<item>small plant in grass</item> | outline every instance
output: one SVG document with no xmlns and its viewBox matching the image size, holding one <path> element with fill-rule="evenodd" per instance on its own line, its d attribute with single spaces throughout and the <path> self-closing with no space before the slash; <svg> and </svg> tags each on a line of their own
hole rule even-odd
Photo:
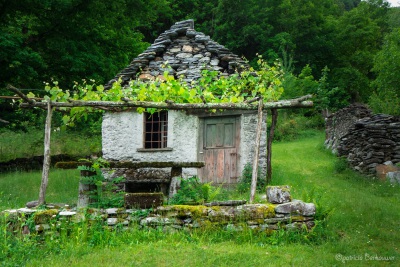
<svg viewBox="0 0 400 267">
<path fill-rule="evenodd" d="M 118 177 L 109 179 L 105 179 L 103 174 L 102 169 L 108 167 L 106 161 L 100 158 L 99 157 L 90 167 L 86 166 L 79 166 L 78 168 L 79 170 L 88 172 L 89 176 L 83 176 L 81 179 L 81 183 L 93 186 L 94 187 L 90 192 L 90 197 L 93 201 L 90 206 L 99 208 L 118 207 L 123 207 L 124 201 L 123 197 L 124 193 L 117 185 L 124 181 L 124 177 Z"/>
<path fill-rule="evenodd" d="M 198 178 L 199 177 L 193 176 L 195 177 L 190 177 L 186 179 L 181 179 L 180 190 L 170 199 L 169 204 L 186 204 L 191 203 L 196 204 L 203 203 L 206 201 L 213 201 L 221 192 L 221 187 L 216 187 L 212 186 L 211 182 L 209 183 L 201 183 Z"/>
<path fill-rule="evenodd" d="M 349 165 L 348 166 L 347 158 L 345 157 L 340 157 L 339 159 L 338 157 L 334 163 L 334 169 L 336 173 L 342 173 L 347 169 Z"/>
</svg>

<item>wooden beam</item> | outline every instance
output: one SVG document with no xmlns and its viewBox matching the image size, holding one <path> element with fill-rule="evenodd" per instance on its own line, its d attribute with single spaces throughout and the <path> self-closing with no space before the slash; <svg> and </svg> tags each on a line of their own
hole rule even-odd
<svg viewBox="0 0 400 267">
<path fill-rule="evenodd" d="M 130 168 L 134 169 L 141 168 L 165 168 L 169 167 L 176 168 L 180 167 L 183 168 L 200 168 L 205 166 L 205 162 L 174 162 L 170 161 L 164 162 L 142 162 L 120 161 L 110 161 L 105 164 L 108 164 L 110 168 Z M 58 162 L 55 166 L 56 168 L 65 169 L 75 169 L 79 166 L 90 166 L 94 163 L 90 162 Z"/>
<path fill-rule="evenodd" d="M 14 92 L 25 101 L 32 105 L 33 104 L 37 103 L 36 102 L 35 100 L 31 99 L 21 92 L 20 90 L 13 86 L 9 84 L 5 87 L 8 89 Z M 43 106 L 46 106 L 46 102 L 41 102 L 45 105 Z"/>
<path fill-rule="evenodd" d="M 9 124 L 10 122 L 7 121 L 0 118 L 0 122 L 5 124 Z"/>
<path fill-rule="evenodd" d="M 72 100 L 69 102 L 53 102 L 52 107 L 68 107 L 66 108 L 81 107 L 106 108 L 139 108 L 137 107 L 176 110 L 208 110 L 212 109 L 233 110 L 257 110 L 259 105 L 255 105 L 246 103 L 191 103 L 193 104 L 185 103 L 177 103 L 171 102 L 167 103 L 161 102 L 131 101 L 121 101 L 117 102 L 109 101 L 82 101 Z M 300 98 L 288 100 L 284 100 L 273 102 L 267 102 L 262 105 L 262 109 L 272 109 L 301 108 L 309 108 L 313 106 L 313 102 L 305 100 L 312 98 L 312 95 L 307 95 Z M 20 107 L 46 107 L 46 102 L 36 102 L 34 103 L 22 103 Z"/>
<path fill-rule="evenodd" d="M 51 128 L 52 112 L 52 108 L 51 103 L 49 100 L 47 103 L 47 114 L 45 126 L 44 150 L 44 159 L 43 166 L 42 177 L 39 195 L 39 200 L 38 205 L 42 205 L 45 204 L 45 198 L 48 181 L 49 174 L 50 164 L 51 159 L 50 154 Z"/>
</svg>

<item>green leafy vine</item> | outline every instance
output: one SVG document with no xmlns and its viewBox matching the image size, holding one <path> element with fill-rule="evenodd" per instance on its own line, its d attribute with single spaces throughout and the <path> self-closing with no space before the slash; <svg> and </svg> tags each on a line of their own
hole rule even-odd
<svg viewBox="0 0 400 267">
<path fill-rule="evenodd" d="M 103 85 L 96 85 L 94 80 L 88 82 L 84 80 L 82 84 L 75 83 L 73 90 L 62 90 L 55 81 L 51 86 L 48 82 L 44 88 L 48 94 L 43 101 L 64 102 L 77 100 L 86 101 L 120 101 L 124 98 L 133 101 L 142 101 L 159 102 L 172 101 L 176 103 L 242 103 L 257 96 L 262 97 L 264 102 L 275 101 L 279 99 L 283 92 L 282 82 L 283 80 L 283 72 L 279 63 L 269 66 L 259 55 L 257 71 L 252 68 L 232 75 L 227 77 L 219 75 L 218 71 L 203 70 L 201 78 L 190 83 L 183 81 L 180 77 L 176 78 L 165 71 L 163 76 L 153 81 L 132 80 L 128 86 L 121 86 L 121 80 L 114 83 L 112 87 L 108 90 L 104 89 Z M 74 107 L 69 109 L 69 114 L 64 115 L 63 119 L 64 125 L 73 126 L 75 121 L 87 117 L 87 113 L 100 110 L 89 107 Z M 141 113 L 147 109 L 142 108 L 136 110 Z M 152 113 L 156 111 L 155 109 L 148 109 L 147 111 Z M 31 92 L 28 97 L 35 97 Z"/>
</svg>

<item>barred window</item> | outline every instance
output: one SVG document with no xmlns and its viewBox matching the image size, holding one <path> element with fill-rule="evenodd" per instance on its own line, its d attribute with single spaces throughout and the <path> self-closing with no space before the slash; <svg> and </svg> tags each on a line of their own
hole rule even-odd
<svg viewBox="0 0 400 267">
<path fill-rule="evenodd" d="M 167 111 L 162 111 L 152 114 L 148 113 L 144 113 L 144 149 L 158 149 L 167 147 L 167 142 L 168 120 L 168 115 Z"/>
</svg>

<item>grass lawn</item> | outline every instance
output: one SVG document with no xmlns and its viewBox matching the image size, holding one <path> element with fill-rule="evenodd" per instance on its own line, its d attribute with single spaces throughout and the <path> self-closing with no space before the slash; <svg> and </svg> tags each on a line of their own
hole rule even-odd
<svg viewBox="0 0 400 267">
<path fill-rule="evenodd" d="M 15 132 L 8 130 L 1 129 L 0 134 L 0 162 L 4 162 L 18 158 L 27 158 L 39 155 L 43 155 L 44 147 L 44 129 L 29 128 L 28 132 Z M 54 130 L 51 134 L 51 149 L 52 155 L 63 154 L 67 154 L 71 156 L 89 156 L 94 153 L 99 153 L 101 150 L 101 135 L 82 137 L 82 134 L 69 131 L 60 131 Z"/>
<path fill-rule="evenodd" d="M 325 227 L 312 234 L 318 237 L 311 241 L 306 238 L 290 240 L 290 235 L 279 236 L 279 233 L 268 240 L 250 233 L 246 234 L 216 232 L 202 233 L 197 232 L 185 233 L 165 233 L 161 230 L 155 231 L 143 231 L 135 230 L 98 236 L 100 245 L 80 239 L 79 235 L 72 235 L 66 242 L 52 243 L 52 237 L 47 238 L 45 248 L 33 246 L 27 243 L 24 252 L 26 266 L 206 266 L 339 266 L 347 264 L 351 266 L 400 266 L 400 187 L 396 187 L 364 177 L 350 170 L 342 168 L 343 162 L 324 149 L 322 145 L 324 138 L 323 133 L 317 133 L 296 141 L 273 144 L 273 185 L 286 184 L 292 186 L 292 197 L 299 199 L 316 202 L 319 213 L 328 213 Z M 12 193 L 13 183 L 23 174 L 15 174 L 15 178 L 10 178 L 12 174 L 0 174 L 0 187 L 2 192 L 0 206 L 4 207 L 4 199 Z M 67 180 L 66 184 L 57 186 L 57 188 L 77 186 L 75 180 L 73 171 L 62 176 L 63 171 L 54 171 L 60 173 L 60 180 Z M 54 202 L 66 202 L 73 198 L 68 196 L 72 191 L 56 200 L 58 193 L 54 193 Z M 15 182 L 14 186 L 25 187 L 34 187 Z M 3 264 L 13 266 L 11 261 Z M 3 189 L 7 183 L 10 189 Z M 33 196 L 26 199 L 32 200 Z"/>
</svg>

